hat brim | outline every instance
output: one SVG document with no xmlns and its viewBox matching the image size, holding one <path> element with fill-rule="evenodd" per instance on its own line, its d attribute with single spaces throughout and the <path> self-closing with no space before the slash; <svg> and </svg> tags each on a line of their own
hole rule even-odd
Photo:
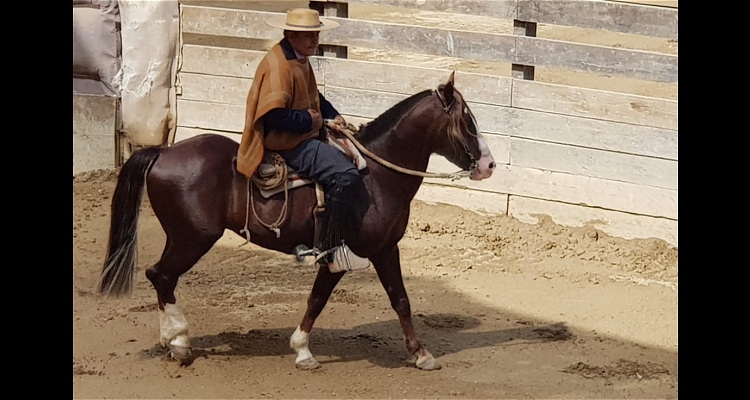
<svg viewBox="0 0 750 400">
<path fill-rule="evenodd" d="M 306 27 L 291 25 L 286 25 L 286 15 L 282 15 L 269 18 L 266 22 L 270 26 L 281 29 L 295 31 L 325 31 L 330 30 L 336 28 L 341 25 L 338 22 L 324 18 L 320 18 L 321 25 L 314 27 Z"/>
</svg>

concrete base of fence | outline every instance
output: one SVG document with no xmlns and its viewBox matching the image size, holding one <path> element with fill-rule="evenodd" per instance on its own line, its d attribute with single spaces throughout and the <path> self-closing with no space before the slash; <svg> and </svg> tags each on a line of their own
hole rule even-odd
<svg viewBox="0 0 750 400">
<path fill-rule="evenodd" d="M 116 162 L 116 154 L 117 98 L 99 95 L 77 94 L 73 93 L 73 175 L 90 170 L 115 168 Z"/>
</svg>

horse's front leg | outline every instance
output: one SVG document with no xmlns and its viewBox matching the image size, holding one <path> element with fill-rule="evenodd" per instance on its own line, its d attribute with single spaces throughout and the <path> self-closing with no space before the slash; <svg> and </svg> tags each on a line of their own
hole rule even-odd
<svg viewBox="0 0 750 400">
<path fill-rule="evenodd" d="M 315 321 L 322 311 L 326 304 L 333 290 L 345 273 L 331 273 L 327 266 L 320 266 L 317 276 L 307 302 L 307 309 L 299 326 L 297 327 L 290 340 L 290 347 L 298 354 L 295 363 L 296 367 L 304 370 L 319 368 L 320 364 L 315 359 L 309 349 L 309 335 Z"/>
<path fill-rule="evenodd" d="M 417 337 L 412 321 L 410 303 L 403 282 L 401 271 L 399 250 L 397 246 L 393 246 L 392 248 L 382 252 L 371 259 L 381 282 L 389 297 L 392 307 L 397 314 L 402 328 L 405 343 L 408 351 L 417 357 L 416 365 L 419 369 L 428 370 L 433 370 L 440 369 L 441 365 L 437 362 L 433 356 L 422 344 Z"/>
</svg>

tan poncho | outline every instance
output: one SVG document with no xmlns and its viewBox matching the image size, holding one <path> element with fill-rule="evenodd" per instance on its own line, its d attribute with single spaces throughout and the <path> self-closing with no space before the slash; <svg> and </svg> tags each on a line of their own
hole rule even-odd
<svg viewBox="0 0 750 400">
<path fill-rule="evenodd" d="M 286 59 L 280 44 L 277 43 L 260 62 L 247 98 L 246 118 L 238 153 L 237 170 L 250 178 L 254 174 L 263 157 L 265 149 L 274 150 L 287 150 L 293 148 L 303 141 L 319 135 L 319 130 L 305 134 L 272 131 L 264 138 L 264 129 L 261 117 L 274 108 L 314 109 L 320 112 L 318 90 L 313 71 L 309 61 L 291 60 Z"/>
</svg>

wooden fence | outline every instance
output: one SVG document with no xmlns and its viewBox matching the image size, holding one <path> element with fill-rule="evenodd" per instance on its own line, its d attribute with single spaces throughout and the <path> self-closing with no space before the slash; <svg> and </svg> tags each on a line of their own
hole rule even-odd
<svg viewBox="0 0 750 400">
<path fill-rule="evenodd" d="M 599 1 L 481 1 L 477 0 L 401 1 L 349 1 L 512 19 L 516 30 L 510 35 L 350 19 L 346 2 L 311 2 L 312 6 L 341 23 L 341 28 L 321 34 L 324 56 L 311 58 L 321 91 L 350 122 L 368 122 L 402 99 L 445 81 L 451 70 L 391 63 L 345 59 L 349 47 L 381 48 L 419 54 L 511 63 L 513 72 L 509 77 L 457 71 L 455 84 L 469 102 L 499 166 L 491 180 L 480 182 L 426 180 L 417 198 L 445 202 L 480 211 L 503 213 L 534 223 L 538 214 L 548 214 L 558 223 L 577 226 L 589 223 L 611 234 L 628 238 L 657 237 L 677 246 L 677 101 L 534 81 L 534 67 L 561 68 L 659 82 L 677 82 L 677 55 L 536 38 L 537 23 L 563 25 L 677 39 L 677 9 Z M 182 33 L 227 37 L 226 45 L 183 44 L 178 92 L 176 142 L 203 132 L 218 133 L 238 140 L 244 123 L 244 104 L 256 67 L 265 51 L 249 49 L 243 40 L 279 40 L 281 32 L 263 23 L 273 12 L 181 4 Z M 456 170 L 444 158 L 434 157 L 428 170 L 446 172 Z"/>
</svg>

